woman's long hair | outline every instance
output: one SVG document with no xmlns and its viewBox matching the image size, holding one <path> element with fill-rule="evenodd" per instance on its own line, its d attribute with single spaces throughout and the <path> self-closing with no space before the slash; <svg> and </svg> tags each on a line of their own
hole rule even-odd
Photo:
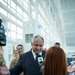
<svg viewBox="0 0 75 75">
<path fill-rule="evenodd" d="M 65 53 L 62 48 L 57 47 L 53 46 L 54 47 L 49 48 L 46 54 L 46 56 L 44 66 L 44 75 L 66 75 L 67 73 L 67 65 L 66 60 Z"/>
</svg>

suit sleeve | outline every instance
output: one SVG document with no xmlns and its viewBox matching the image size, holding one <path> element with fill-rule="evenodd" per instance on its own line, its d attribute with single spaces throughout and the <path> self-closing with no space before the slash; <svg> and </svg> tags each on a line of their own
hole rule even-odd
<svg viewBox="0 0 75 75">
<path fill-rule="evenodd" d="M 22 71 L 22 57 L 21 55 L 17 63 L 14 68 L 11 68 L 10 71 L 10 75 L 19 75 Z"/>
</svg>

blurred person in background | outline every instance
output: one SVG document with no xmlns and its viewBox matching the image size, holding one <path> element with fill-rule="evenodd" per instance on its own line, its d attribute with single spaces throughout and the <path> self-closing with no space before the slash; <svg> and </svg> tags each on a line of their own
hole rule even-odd
<svg viewBox="0 0 75 75">
<path fill-rule="evenodd" d="M 19 54 L 19 55 L 23 54 L 24 50 L 24 48 L 22 44 L 18 44 L 16 48 L 18 50 Z"/>
<path fill-rule="evenodd" d="M 60 43 L 58 42 L 57 41 L 54 45 L 54 46 L 59 47 L 60 47 Z"/>
<path fill-rule="evenodd" d="M 19 54 L 18 50 L 14 50 L 13 55 L 13 57 L 10 63 L 10 68 L 13 68 L 16 64 L 17 63 L 19 58 Z"/>
</svg>

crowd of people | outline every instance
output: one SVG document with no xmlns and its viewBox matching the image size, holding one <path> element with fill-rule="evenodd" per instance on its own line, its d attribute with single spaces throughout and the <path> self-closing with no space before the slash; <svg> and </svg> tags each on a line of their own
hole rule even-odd
<svg viewBox="0 0 75 75">
<path fill-rule="evenodd" d="M 44 50 L 43 51 L 44 41 L 43 37 L 42 37 L 38 35 L 39 36 L 34 36 L 33 40 L 31 42 L 31 48 L 28 52 L 24 53 L 23 50 L 24 52 L 23 46 L 20 44 L 19 44 L 14 52 L 14 57 L 11 62 L 10 67 L 10 69 L 8 69 L 8 67 L 6 65 L 2 66 L 0 66 L 0 73 L 3 75 L 20 75 L 23 71 L 23 75 L 66 75 L 71 72 L 75 72 L 75 68 L 73 67 L 72 66 L 72 65 L 67 66 L 67 62 L 64 50 L 60 47 L 60 43 L 58 43 L 58 42 L 53 45 L 55 46 L 50 47 L 47 51 L 46 49 Z M 11 65 L 13 60 L 15 60 L 15 63 L 12 67 Z"/>
<path fill-rule="evenodd" d="M 14 67 L 17 63 L 21 54 L 23 54 L 24 50 L 23 45 L 22 44 L 18 44 L 16 48 L 17 49 L 13 51 L 13 57 L 10 63 L 10 64 L 9 68 L 12 69 L 10 68 L 14 68 Z M 21 74 L 20 72 L 20 75 L 24 75 L 23 71 Z"/>
</svg>

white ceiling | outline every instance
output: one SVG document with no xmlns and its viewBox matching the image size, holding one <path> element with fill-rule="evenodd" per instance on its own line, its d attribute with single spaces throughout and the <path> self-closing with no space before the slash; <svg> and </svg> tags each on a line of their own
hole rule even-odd
<svg viewBox="0 0 75 75">
<path fill-rule="evenodd" d="M 54 1 L 55 6 L 56 6 L 59 13 L 59 14 L 63 14 L 59 17 L 62 17 L 63 23 L 64 28 L 65 36 L 66 45 L 69 46 L 75 46 L 75 40 L 74 42 L 75 38 L 75 0 L 51 0 L 49 1 Z M 54 6 L 54 5 L 53 4 L 53 6 Z"/>
</svg>

